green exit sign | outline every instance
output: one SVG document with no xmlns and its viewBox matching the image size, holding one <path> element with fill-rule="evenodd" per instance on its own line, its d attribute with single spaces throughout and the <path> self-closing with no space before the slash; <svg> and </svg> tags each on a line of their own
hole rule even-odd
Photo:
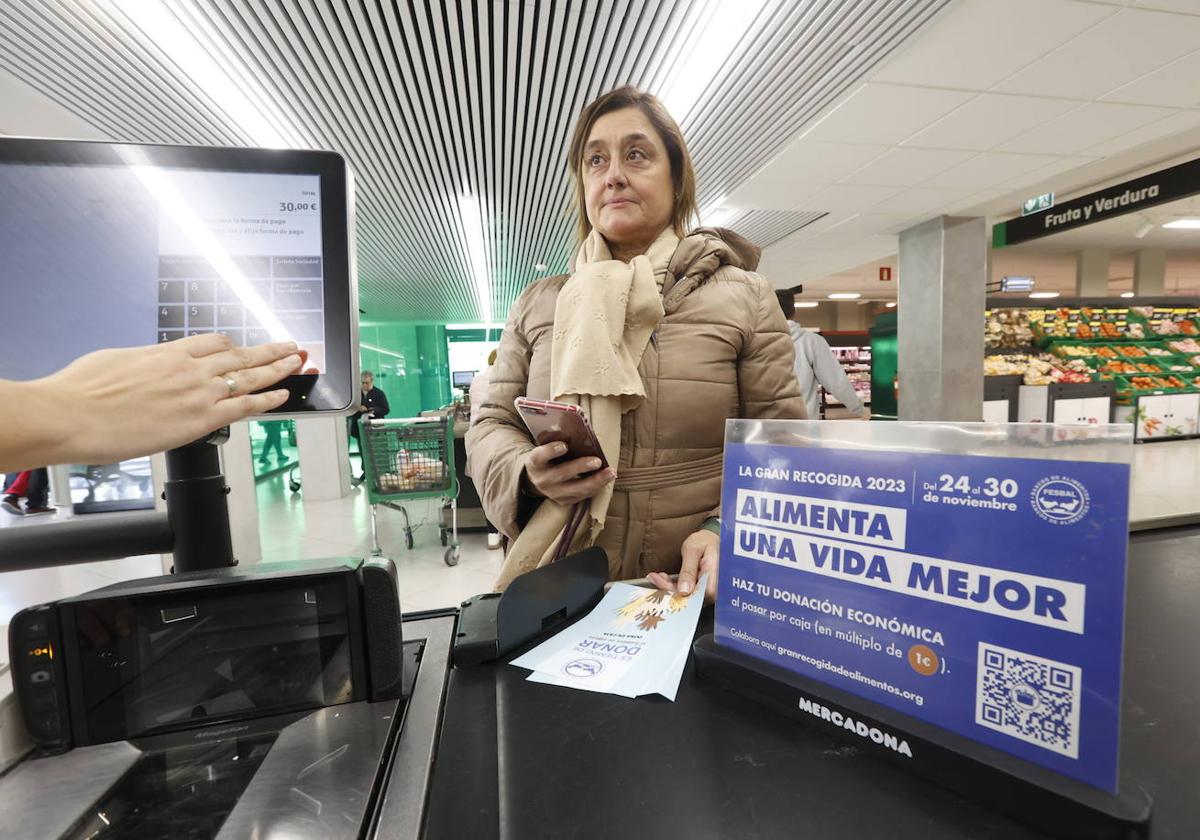
<svg viewBox="0 0 1200 840">
<path fill-rule="evenodd" d="M 1023 203 L 1022 212 L 1022 216 L 1026 216 L 1047 210 L 1053 207 L 1054 203 L 1054 193 L 1050 192 L 1027 200 Z"/>
</svg>

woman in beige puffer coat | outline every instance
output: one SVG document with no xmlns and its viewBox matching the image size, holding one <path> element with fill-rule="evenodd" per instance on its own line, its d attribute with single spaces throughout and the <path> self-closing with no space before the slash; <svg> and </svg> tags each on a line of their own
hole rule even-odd
<svg viewBox="0 0 1200 840">
<path fill-rule="evenodd" d="M 715 572 L 724 429 L 727 418 L 804 418 L 804 407 L 793 370 L 793 350 L 786 324 L 769 283 L 755 272 L 760 249 L 730 231 L 705 227 L 675 240 L 666 229 L 680 230 L 694 211 L 694 179 L 679 129 L 654 98 L 627 87 L 607 94 L 583 111 L 570 155 L 581 207 L 588 209 L 580 229 L 629 264 L 667 236 L 665 271 L 655 267 L 663 312 L 635 366 L 645 397 L 621 418 L 612 498 L 596 541 L 608 554 L 610 580 L 647 576 L 663 589 L 675 586 L 661 573 L 680 573 L 679 589 L 689 592 L 698 572 Z M 517 538 L 544 496 L 567 503 L 591 496 L 613 476 L 595 473 L 572 482 L 579 492 L 567 493 L 546 464 L 556 453 L 535 446 L 512 403 L 518 396 L 553 400 L 551 360 L 555 339 L 565 341 L 564 329 L 555 330 L 556 304 L 569 275 L 535 281 L 513 305 L 501 342 L 485 405 L 467 437 L 468 467 L 490 521 L 511 540 Z M 500 585 L 529 568 L 507 568 Z M 715 574 L 709 574 L 709 594 L 715 589 Z"/>
</svg>

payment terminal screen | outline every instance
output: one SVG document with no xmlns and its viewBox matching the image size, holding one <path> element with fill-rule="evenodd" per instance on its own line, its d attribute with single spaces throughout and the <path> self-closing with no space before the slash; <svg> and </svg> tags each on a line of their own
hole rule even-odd
<svg viewBox="0 0 1200 840">
<path fill-rule="evenodd" d="M 157 343 L 209 332 L 221 332 L 239 346 L 275 340 L 294 340 L 310 352 L 310 365 L 326 371 L 320 176 L 312 174 L 258 173 L 166 168 L 150 165 L 110 166 L 0 163 L 0 339 L 8 349 L 0 357 L 0 378 L 23 380 L 43 376 L 96 349 Z"/>
</svg>

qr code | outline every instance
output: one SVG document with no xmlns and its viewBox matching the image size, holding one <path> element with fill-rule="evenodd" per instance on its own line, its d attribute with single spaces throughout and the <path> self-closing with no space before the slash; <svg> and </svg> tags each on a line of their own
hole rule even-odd
<svg viewBox="0 0 1200 840">
<path fill-rule="evenodd" d="M 978 645 L 976 723 L 1051 751 L 1077 759 L 1079 746 L 1079 711 L 1082 677 L 1082 670 L 1075 666 L 982 642 Z"/>
</svg>

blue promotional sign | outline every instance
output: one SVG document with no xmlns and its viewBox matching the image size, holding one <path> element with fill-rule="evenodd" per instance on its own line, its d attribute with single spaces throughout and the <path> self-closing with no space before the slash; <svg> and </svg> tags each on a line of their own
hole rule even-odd
<svg viewBox="0 0 1200 840">
<path fill-rule="evenodd" d="M 1117 791 L 1119 715 L 1126 565 L 1129 465 L 1115 463 L 727 443 L 723 492 L 723 528 L 716 619 L 717 643 L 837 687 L 1110 792 Z"/>
</svg>

